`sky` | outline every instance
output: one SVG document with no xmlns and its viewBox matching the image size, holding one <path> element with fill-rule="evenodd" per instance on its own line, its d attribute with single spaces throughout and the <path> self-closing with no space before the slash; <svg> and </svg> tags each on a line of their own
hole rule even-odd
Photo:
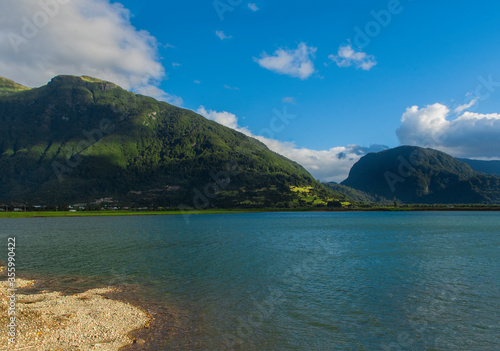
<svg viewBox="0 0 500 351">
<path fill-rule="evenodd" d="M 347 177 L 350 167 L 364 154 L 402 145 L 415 145 L 435 148 L 459 157 L 482 159 L 500 159 L 500 29 L 498 22 L 500 2 L 480 0 L 431 1 L 421 0 L 348 1 L 220 0 L 171 1 L 167 0 L 8 0 L 0 2 L 0 75 L 31 87 L 44 85 L 58 74 L 88 75 L 112 81 L 127 89 L 197 112 L 205 117 L 259 139 L 271 149 L 302 164 L 313 176 L 324 181 L 341 181 Z"/>
</svg>

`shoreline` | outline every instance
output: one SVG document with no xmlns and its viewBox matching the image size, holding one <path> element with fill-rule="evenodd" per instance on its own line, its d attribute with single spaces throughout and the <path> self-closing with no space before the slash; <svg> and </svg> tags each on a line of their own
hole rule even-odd
<svg viewBox="0 0 500 351">
<path fill-rule="evenodd" d="M 7 350 L 72 350 L 76 349 L 84 351 L 91 350 L 113 351 L 118 350 L 138 350 L 146 346 L 146 341 L 133 335 L 148 335 L 142 330 L 148 330 L 155 319 L 146 306 L 125 296 L 126 287 L 122 286 L 94 287 L 85 287 L 72 286 L 77 291 L 65 291 L 60 287 L 47 287 L 43 279 L 16 277 L 15 307 L 16 313 L 15 325 L 16 339 L 15 344 L 9 343 L 8 333 L 1 333 L 0 338 L 0 351 Z M 0 266 L 0 323 L 6 328 L 10 321 L 8 314 L 9 298 L 8 284 L 5 266 Z"/>
<path fill-rule="evenodd" d="M 449 207 L 445 206 L 441 207 L 410 207 L 384 207 L 362 208 L 335 208 L 331 209 L 311 208 L 287 209 L 231 209 L 209 210 L 177 211 L 133 211 L 113 210 L 91 211 L 79 211 L 75 212 L 63 211 L 39 211 L 17 212 L 0 212 L 0 218 L 39 218 L 62 217 L 89 217 L 112 216 L 149 216 L 171 215 L 184 216 L 204 214 L 232 214 L 255 213 L 266 213 L 295 212 L 299 213 L 306 212 L 441 212 L 480 211 L 490 211 L 488 212 L 500 211 L 500 206 L 488 206 Z"/>
</svg>

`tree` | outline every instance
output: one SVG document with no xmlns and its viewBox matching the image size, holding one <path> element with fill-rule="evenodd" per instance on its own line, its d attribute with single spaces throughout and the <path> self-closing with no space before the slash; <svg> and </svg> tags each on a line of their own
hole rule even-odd
<svg viewBox="0 0 500 351">
<path fill-rule="evenodd" d="M 328 202 L 327 206 L 330 207 L 338 208 L 342 207 L 342 203 L 341 202 L 337 200 L 333 200 L 333 201 Z"/>
</svg>

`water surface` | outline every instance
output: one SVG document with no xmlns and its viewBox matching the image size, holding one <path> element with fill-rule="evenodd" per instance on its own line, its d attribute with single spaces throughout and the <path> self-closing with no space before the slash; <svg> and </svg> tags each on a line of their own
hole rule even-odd
<svg viewBox="0 0 500 351">
<path fill-rule="evenodd" d="M 212 215 L 109 217 L 13 219 L 0 219 L 0 240 L 7 246 L 7 236 L 17 236 L 17 270 L 57 280 L 63 277 L 92 277 L 91 281 L 109 284 L 137 284 L 143 287 L 137 297 L 175 308 L 180 311 L 178 323 L 171 323 L 156 341 L 155 349 L 238 350 L 500 350 L 499 321 L 499 243 L 500 214 L 492 212 L 373 212 L 308 213 L 216 214 Z"/>
</svg>

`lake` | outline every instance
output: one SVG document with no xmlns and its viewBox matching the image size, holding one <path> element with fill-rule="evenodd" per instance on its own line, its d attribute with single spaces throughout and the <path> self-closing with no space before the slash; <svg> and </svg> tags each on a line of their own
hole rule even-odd
<svg viewBox="0 0 500 351">
<path fill-rule="evenodd" d="M 2 260 L 6 258 L 8 236 L 16 236 L 17 272 L 36 275 L 53 281 L 67 281 L 68 277 L 81 277 L 81 284 L 132 285 L 142 287 L 135 292 L 137 300 L 154 302 L 175 310 L 176 321 L 170 321 L 155 339 L 154 349 L 221 350 L 500 350 L 499 319 L 499 280 L 500 214 L 496 212 L 351 212 L 334 213 L 306 212 L 302 213 L 265 213 L 165 216 L 0 219 L 0 238 L 4 245 Z"/>
</svg>

